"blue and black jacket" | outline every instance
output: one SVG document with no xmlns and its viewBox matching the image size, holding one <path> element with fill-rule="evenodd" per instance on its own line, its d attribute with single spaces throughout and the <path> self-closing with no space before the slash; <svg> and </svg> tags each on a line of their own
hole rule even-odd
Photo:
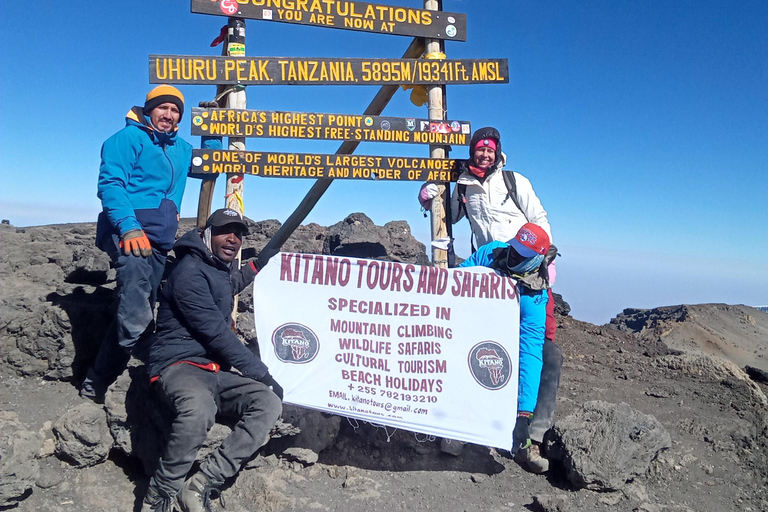
<svg viewBox="0 0 768 512">
<path fill-rule="evenodd" d="M 543 346 L 545 337 L 546 315 L 546 307 L 548 300 L 547 289 L 533 290 L 524 285 L 520 277 L 511 275 L 505 263 L 507 259 L 506 251 L 511 250 L 505 242 L 493 241 L 482 246 L 458 267 L 484 266 L 491 268 L 504 275 L 518 279 L 518 288 L 520 299 L 519 367 L 518 394 L 518 411 L 533 412 L 537 403 L 543 360 Z"/>
<path fill-rule="evenodd" d="M 179 212 L 192 155 L 192 146 L 180 137 L 177 130 L 171 133 L 158 132 L 151 127 L 141 107 L 133 107 L 126 116 L 126 126 L 103 143 L 101 154 L 101 162 L 98 183 L 98 197 L 102 200 L 103 211 L 99 218 L 97 233 L 97 245 L 109 253 L 114 252 L 119 236 L 131 230 L 143 229 L 154 247 L 167 252 L 173 245 L 178 225 L 177 216 Z"/>
<path fill-rule="evenodd" d="M 179 261 L 170 274 L 160 293 L 156 330 L 151 342 L 149 361 L 149 375 L 155 378 L 171 365 L 183 362 L 205 367 L 217 371 L 216 365 L 225 368 L 234 367 L 246 377 L 261 380 L 268 372 L 266 365 L 241 342 L 231 328 L 231 316 L 234 306 L 234 296 L 252 282 L 257 272 L 256 266 L 250 263 L 240 268 L 236 261 L 229 265 L 214 257 L 202 241 L 200 229 L 194 229 L 181 237 L 174 247 L 174 252 Z"/>
</svg>

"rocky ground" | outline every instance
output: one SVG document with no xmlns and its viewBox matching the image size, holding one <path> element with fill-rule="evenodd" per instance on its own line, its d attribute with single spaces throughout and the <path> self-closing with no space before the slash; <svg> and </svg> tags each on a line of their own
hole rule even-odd
<svg viewBox="0 0 768 512">
<path fill-rule="evenodd" d="M 759 370 L 752 381 L 742 369 L 746 365 L 765 371 L 767 314 L 744 306 L 703 305 L 624 312 L 609 325 L 597 326 L 567 317 L 567 305 L 560 302 L 558 341 L 565 356 L 556 423 L 547 444 L 556 461 L 548 475 L 527 474 L 505 452 L 468 444 L 458 458 L 440 452 L 438 441 L 416 434 L 286 409 L 285 421 L 276 437 L 222 492 L 229 511 L 445 510 L 450 511 L 612 511 L 673 512 L 768 511 L 768 403 Z M 147 482 L 146 471 L 161 431 L 148 426 L 162 424 L 162 413 L 127 372 L 110 392 L 104 409 L 78 398 L 76 387 L 92 357 L 110 314 L 109 305 L 114 277 L 106 259 L 93 246 L 93 224 L 18 229 L 0 225 L 0 381 L 0 508 L 28 511 L 92 511 L 137 510 Z M 413 239 L 405 222 L 375 226 L 364 216 L 356 213 L 333 227 L 302 226 L 284 250 L 383 257 L 426 264 L 424 247 Z M 248 247 L 258 251 L 279 226 L 277 221 L 254 222 Z M 250 297 L 240 300 L 242 336 L 251 335 Z"/>
</svg>

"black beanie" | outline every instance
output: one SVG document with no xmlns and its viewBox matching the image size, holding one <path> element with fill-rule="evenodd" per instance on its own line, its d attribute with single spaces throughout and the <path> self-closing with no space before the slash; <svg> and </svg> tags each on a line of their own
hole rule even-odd
<svg viewBox="0 0 768 512">
<path fill-rule="evenodd" d="M 176 88 L 172 86 L 163 84 L 156 87 L 147 94 L 144 107 L 144 114 L 148 116 L 150 111 L 161 104 L 168 102 L 175 104 L 178 107 L 180 115 L 179 120 L 183 117 L 184 109 L 184 98 L 181 92 Z"/>
<path fill-rule="evenodd" d="M 499 155 L 501 155 L 501 146 L 500 135 L 497 129 L 493 127 L 484 127 L 475 131 L 470 141 L 469 152 L 470 159 L 472 159 L 475 147 L 482 139 L 494 139 L 497 143 L 496 151 L 497 159 L 497 163 L 499 160 Z"/>
</svg>

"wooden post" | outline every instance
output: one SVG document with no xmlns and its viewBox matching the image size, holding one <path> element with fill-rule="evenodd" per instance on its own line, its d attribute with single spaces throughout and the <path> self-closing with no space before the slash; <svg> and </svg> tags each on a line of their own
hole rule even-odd
<svg viewBox="0 0 768 512">
<path fill-rule="evenodd" d="M 227 51 L 228 56 L 245 56 L 245 23 L 243 19 L 229 17 L 228 22 Z M 225 202 L 226 207 L 235 210 L 244 216 L 243 199 L 243 174 L 227 174 L 227 180 Z M 232 109 L 246 109 L 246 93 L 244 88 L 230 92 L 227 96 L 226 107 Z M 229 137 L 229 150 L 245 150 L 245 137 Z"/>
<path fill-rule="evenodd" d="M 229 17 L 227 31 L 227 46 L 226 51 L 228 56 L 245 56 L 245 23 L 244 19 Z M 244 185 L 243 174 L 234 174 L 228 173 L 226 187 L 225 206 L 238 212 L 244 216 L 244 205 L 243 201 Z M 226 97 L 226 107 L 232 109 L 246 109 L 246 96 L 245 87 L 231 91 Z M 228 137 L 229 150 L 245 150 L 245 137 Z M 238 298 L 237 294 L 234 298 L 234 305 L 232 313 L 232 328 L 235 329 L 238 306 Z M 238 263 L 241 259 L 241 250 L 236 257 Z"/>
<path fill-rule="evenodd" d="M 257 256 L 257 262 L 260 267 L 266 265 L 270 258 L 277 254 L 284 243 L 307 216 L 333 181 L 332 177 L 317 180 L 300 204 Z M 377 94 L 363 113 L 363 115 L 380 115 L 399 87 L 395 85 L 386 85 L 381 87 Z M 422 38 L 415 38 L 404 53 L 403 58 L 418 58 L 424 51 L 424 42 Z M 360 142 L 347 141 L 341 144 L 335 154 L 352 154 L 358 146 Z"/>
<path fill-rule="evenodd" d="M 446 205 L 450 202 L 449 194 L 450 190 L 449 183 L 438 183 L 438 196 L 432 200 L 430 210 L 431 240 L 443 239 L 449 236 L 448 227 L 450 220 L 446 218 Z M 428 119 L 433 120 L 445 120 L 445 97 L 443 85 L 428 86 Z M 448 251 L 432 247 L 432 263 L 436 266 L 442 268 L 448 268 Z M 427 39 L 425 45 L 427 55 L 444 51 L 444 41 L 435 39 Z M 446 158 L 446 150 L 445 146 L 430 145 L 430 158 Z M 442 0 L 424 0 L 424 8 L 433 11 L 442 10 Z"/>
<path fill-rule="evenodd" d="M 228 18 L 228 24 L 226 28 L 227 35 L 226 42 L 222 47 L 222 56 L 235 56 L 244 55 L 245 45 L 245 25 L 243 20 L 235 18 Z M 216 179 L 218 175 L 213 176 L 202 180 L 198 204 L 198 210 L 196 226 L 202 229 L 211 213 Z M 242 102 L 244 109 L 245 101 L 245 91 L 234 91 L 224 95 L 228 85 L 217 85 L 216 92 L 216 100 L 219 107 L 228 107 L 231 101 Z M 239 140 L 244 150 L 244 139 L 235 139 L 229 138 L 230 149 L 237 149 L 232 146 Z M 230 182 L 229 174 L 226 193 L 231 198 Z M 242 198 L 242 180 L 238 180 L 241 185 L 239 192 Z M 243 214 L 241 207 L 236 210 Z M 230 97 L 236 95 L 234 100 Z"/>
<path fill-rule="evenodd" d="M 198 203 L 198 208 L 196 224 L 197 228 L 204 228 L 206 222 L 211 213 L 211 210 L 213 195 L 215 188 L 216 175 L 212 176 L 213 177 L 206 178 L 201 181 L 201 186 Z"/>
</svg>

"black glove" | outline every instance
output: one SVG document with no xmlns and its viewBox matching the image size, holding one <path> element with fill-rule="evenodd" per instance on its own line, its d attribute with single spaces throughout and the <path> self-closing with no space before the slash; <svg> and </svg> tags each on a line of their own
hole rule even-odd
<svg viewBox="0 0 768 512">
<path fill-rule="evenodd" d="M 215 101 L 202 101 L 200 102 L 199 103 L 199 107 L 204 108 L 219 108 L 219 104 Z"/>
<path fill-rule="evenodd" d="M 530 441 L 529 429 L 529 425 L 532 418 L 532 413 L 522 412 L 518 414 L 513 433 L 513 439 L 512 454 L 515 455 L 520 450 L 526 448 Z"/>
<path fill-rule="evenodd" d="M 284 394 L 283 389 L 275 380 L 271 375 L 272 374 L 267 373 L 261 380 L 261 382 L 271 388 L 274 393 L 279 397 L 282 402 Z"/>
</svg>

